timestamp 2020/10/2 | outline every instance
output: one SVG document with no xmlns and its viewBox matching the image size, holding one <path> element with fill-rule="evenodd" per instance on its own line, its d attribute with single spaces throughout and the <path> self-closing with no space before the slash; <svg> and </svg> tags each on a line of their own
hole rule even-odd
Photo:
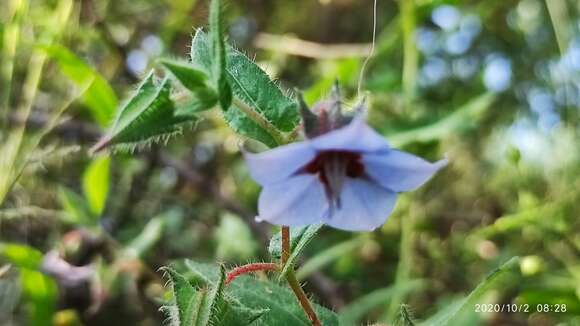
<svg viewBox="0 0 580 326">
<path fill-rule="evenodd" d="M 483 313 L 490 312 L 505 312 L 510 313 L 521 312 L 525 313 L 536 312 L 544 312 L 563 313 L 567 311 L 567 308 L 566 304 L 539 304 L 535 305 L 525 304 L 517 304 L 513 303 L 511 304 L 475 304 L 474 306 L 475 312 L 479 312 Z"/>
</svg>

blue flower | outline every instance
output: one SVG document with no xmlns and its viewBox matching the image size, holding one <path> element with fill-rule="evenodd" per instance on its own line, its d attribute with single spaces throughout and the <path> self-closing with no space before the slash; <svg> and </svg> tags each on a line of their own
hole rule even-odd
<svg viewBox="0 0 580 326">
<path fill-rule="evenodd" d="M 306 140 L 283 146 L 258 154 L 244 153 L 252 177 L 263 187 L 258 204 L 259 218 L 276 225 L 298 226 L 321 223 L 340 229 L 354 231 L 370 231 L 382 225 L 394 208 L 398 192 L 409 191 L 421 186 L 446 164 L 446 160 L 431 163 L 411 154 L 392 149 L 384 138 L 367 125 L 361 114 L 350 118 L 342 115 L 339 98 L 336 92 L 333 100 L 318 103 L 311 112 L 301 101 Z"/>
</svg>

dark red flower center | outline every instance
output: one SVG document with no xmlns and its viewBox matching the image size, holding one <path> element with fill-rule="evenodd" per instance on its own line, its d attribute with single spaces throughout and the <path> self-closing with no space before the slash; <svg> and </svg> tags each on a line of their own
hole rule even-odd
<svg viewBox="0 0 580 326">
<path fill-rule="evenodd" d="M 361 155 L 357 153 L 345 151 L 325 151 L 320 153 L 304 167 L 303 171 L 310 174 L 317 174 L 324 187 L 326 195 L 330 203 L 331 211 L 336 208 L 340 210 L 341 204 L 341 194 L 343 185 L 345 181 L 346 177 L 355 178 L 363 176 L 364 172 L 364 166 L 361 160 Z"/>
<path fill-rule="evenodd" d="M 311 174 L 319 174 L 320 178 L 324 183 L 327 179 L 325 166 L 327 166 L 333 162 L 338 161 L 344 166 L 344 171 L 346 176 L 353 178 L 361 177 L 364 173 L 364 166 L 361 161 L 361 155 L 357 153 L 345 151 L 326 151 L 320 153 L 304 167 L 304 171 Z"/>
</svg>

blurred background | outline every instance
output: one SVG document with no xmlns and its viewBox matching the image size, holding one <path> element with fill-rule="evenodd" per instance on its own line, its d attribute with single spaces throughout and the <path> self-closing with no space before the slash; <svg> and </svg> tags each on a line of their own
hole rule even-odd
<svg viewBox="0 0 580 326">
<path fill-rule="evenodd" d="M 502 1 L 378 0 L 376 45 L 361 85 L 369 100 L 369 122 L 394 145 L 433 161 L 447 155 L 451 164 L 419 191 L 401 195 L 395 211 L 383 227 L 371 233 L 351 233 L 325 228 L 310 245 L 298 268 L 298 275 L 317 302 L 341 313 L 348 324 L 389 322 L 402 303 L 406 303 L 417 321 L 430 321 L 474 288 L 491 271 L 514 255 L 520 257 L 517 273 L 498 290 L 490 291 L 483 302 L 530 304 L 529 313 L 474 313 L 467 325 L 580 325 L 580 296 L 580 0 L 508 0 Z M 254 222 L 259 187 L 250 179 L 239 152 L 240 140 L 213 109 L 193 128 L 167 142 L 129 153 L 91 157 L 87 152 L 107 126 L 116 107 L 161 57 L 187 58 L 193 29 L 207 25 L 208 2 L 199 0 L 127 1 L 93 0 L 2 0 L 0 17 L 0 325 L 161 325 L 166 317 L 158 310 L 167 296 L 160 267 L 188 258 L 208 262 L 221 261 L 230 266 L 268 258 L 265 245 L 276 228 Z M 302 89 L 309 104 L 327 95 L 335 78 L 342 84 L 347 104 L 355 99 L 362 63 L 371 50 L 373 26 L 372 0 L 296 0 L 292 1 L 230 0 L 225 5 L 229 40 L 252 58 L 285 89 Z M 536 304 L 566 304 L 566 312 L 537 313 Z"/>
</svg>

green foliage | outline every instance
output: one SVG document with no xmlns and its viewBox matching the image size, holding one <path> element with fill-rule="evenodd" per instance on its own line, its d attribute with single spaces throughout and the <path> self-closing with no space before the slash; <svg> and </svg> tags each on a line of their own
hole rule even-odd
<svg viewBox="0 0 580 326">
<path fill-rule="evenodd" d="M 198 104 L 191 112 L 198 112 L 212 108 L 217 102 L 217 95 L 207 84 L 208 78 L 205 73 L 193 67 L 190 63 L 179 61 L 166 59 L 162 59 L 160 62 L 183 86 L 191 92 L 194 98 L 193 103 Z"/>
<path fill-rule="evenodd" d="M 111 159 L 109 157 L 103 156 L 94 159 L 87 168 L 84 173 L 82 178 L 84 195 L 87 201 L 89 209 L 93 215 L 98 216 L 103 212 L 106 202 L 109 189 L 110 163 Z"/>
<path fill-rule="evenodd" d="M 216 239 L 217 243 L 216 254 L 216 258 L 221 259 L 234 259 L 238 261 L 245 261 L 252 258 L 258 249 L 257 244 L 248 226 L 238 217 L 228 214 L 222 216 L 219 227 L 216 230 Z M 232 241 L 232 239 L 236 239 L 236 241 Z"/>
<path fill-rule="evenodd" d="M 12 264 L 18 267 L 27 269 L 36 270 L 40 268 L 42 261 L 42 253 L 35 249 L 29 246 L 17 244 L 7 243 L 0 243 L 0 256 Z"/>
<path fill-rule="evenodd" d="M 224 111 L 228 110 L 232 101 L 232 92 L 228 80 L 227 81 L 226 47 L 223 36 L 223 24 L 221 20 L 221 9 L 219 0 L 212 0 L 210 6 L 209 22 L 210 26 L 211 46 L 211 51 L 213 60 L 212 65 L 212 73 L 216 90 L 219 96 L 219 101 L 221 106 Z"/>
<path fill-rule="evenodd" d="M 339 314 L 341 325 L 356 325 L 366 314 L 380 306 L 387 304 L 396 296 L 398 296 L 410 293 L 425 287 L 425 281 L 414 280 L 401 283 L 395 286 L 390 286 L 372 291 L 372 292 L 354 300 L 342 309 Z"/>
<path fill-rule="evenodd" d="M 40 272 L 43 256 L 39 251 L 29 246 L 9 243 L 0 243 L 0 258 L 9 262 L 18 268 L 20 276 L 20 282 L 23 296 L 28 312 L 28 324 L 42 326 L 47 326 L 52 325 L 52 316 L 56 306 L 57 292 L 56 285 L 52 279 Z"/>
<path fill-rule="evenodd" d="M 125 254 L 129 257 L 137 258 L 141 258 L 154 247 L 157 242 L 161 239 L 166 223 L 166 217 L 163 215 L 152 218 L 143 229 L 125 248 Z"/>
<path fill-rule="evenodd" d="M 258 321 L 260 325 L 270 326 L 281 325 L 311 325 L 291 291 L 286 288 L 269 281 L 258 280 L 252 277 L 242 276 L 237 278 L 225 287 L 225 297 L 229 307 L 233 301 L 244 306 L 245 308 L 263 312 Z M 186 261 L 187 273 L 191 276 L 190 281 L 198 287 L 207 286 L 214 286 L 219 280 L 219 271 L 215 266 L 193 262 L 194 261 Z M 338 321 L 336 315 L 329 310 L 315 304 L 314 308 L 322 322 L 326 326 L 338 325 Z"/>
<path fill-rule="evenodd" d="M 84 103 L 90 111 L 93 118 L 101 127 L 106 127 L 110 122 L 113 116 L 118 103 L 115 93 L 107 81 L 100 74 L 72 52 L 63 46 L 54 44 L 56 45 L 43 46 L 42 48 L 50 57 L 58 62 L 59 66 L 64 74 L 76 84 L 80 87 L 84 87 L 88 83 L 90 83 L 82 98 Z"/>
<path fill-rule="evenodd" d="M 97 151 L 109 146 L 113 146 L 121 148 L 133 148 L 136 146 L 142 146 L 149 142 L 167 138 L 180 131 L 184 123 L 194 121 L 196 117 L 187 115 L 179 115 L 173 102 L 170 97 L 170 85 L 168 79 L 164 79 L 158 85 L 152 71 L 145 79 L 131 97 L 120 109 L 112 126 L 105 136 L 93 147 L 92 151 Z"/>
<path fill-rule="evenodd" d="M 226 58 L 226 67 L 227 79 L 232 89 L 233 95 L 239 101 L 233 100 L 234 105 L 224 113 L 224 117 L 234 131 L 262 142 L 271 147 L 279 145 L 280 140 L 275 131 L 266 128 L 265 124 L 270 124 L 281 131 L 287 132 L 295 128 L 298 122 L 297 103 L 284 95 L 281 91 L 270 79 L 268 75 L 242 53 L 228 46 Z M 194 65 L 208 73 L 212 72 L 213 62 L 210 40 L 202 30 L 198 30 L 193 38 L 191 52 L 191 58 Z"/>
<path fill-rule="evenodd" d="M 433 140 L 440 139 L 448 135 L 464 131 L 469 128 L 473 128 L 482 117 L 486 109 L 492 104 L 496 97 L 494 94 L 487 93 L 472 99 L 468 102 L 448 115 L 434 122 L 412 128 L 402 131 L 387 135 L 389 142 L 398 147 L 404 146 L 413 142 L 427 142 Z"/>
<path fill-rule="evenodd" d="M 519 257 L 513 257 L 503 264 L 491 273 L 482 281 L 476 287 L 459 305 L 448 314 L 441 316 L 441 319 L 436 322 L 437 325 L 462 325 L 467 315 L 474 314 L 474 305 L 477 303 L 481 303 L 484 295 L 490 290 L 501 286 L 502 282 L 508 281 L 510 276 L 519 266 Z"/>
<path fill-rule="evenodd" d="M 69 224 L 87 226 L 95 224 L 96 218 L 92 215 L 87 202 L 84 198 L 73 191 L 63 186 L 58 187 L 57 197 L 64 212 L 62 219 Z"/>
<path fill-rule="evenodd" d="M 219 272 L 219 277 L 215 282 L 204 287 L 195 287 L 191 285 L 187 279 L 172 268 L 163 268 L 166 274 L 172 289 L 172 301 L 170 305 L 164 307 L 164 311 L 169 314 L 171 326 L 224 325 L 241 326 L 250 324 L 261 317 L 268 310 L 264 309 L 254 309 L 246 307 L 236 300 L 224 294 L 225 282 L 225 271 L 222 265 Z"/>
<path fill-rule="evenodd" d="M 360 248 L 364 241 L 363 237 L 358 237 L 342 242 L 322 251 L 311 257 L 303 264 L 297 272 L 297 278 L 301 280 L 307 278 L 311 274 L 343 256 L 351 254 L 356 249 Z"/>
</svg>

